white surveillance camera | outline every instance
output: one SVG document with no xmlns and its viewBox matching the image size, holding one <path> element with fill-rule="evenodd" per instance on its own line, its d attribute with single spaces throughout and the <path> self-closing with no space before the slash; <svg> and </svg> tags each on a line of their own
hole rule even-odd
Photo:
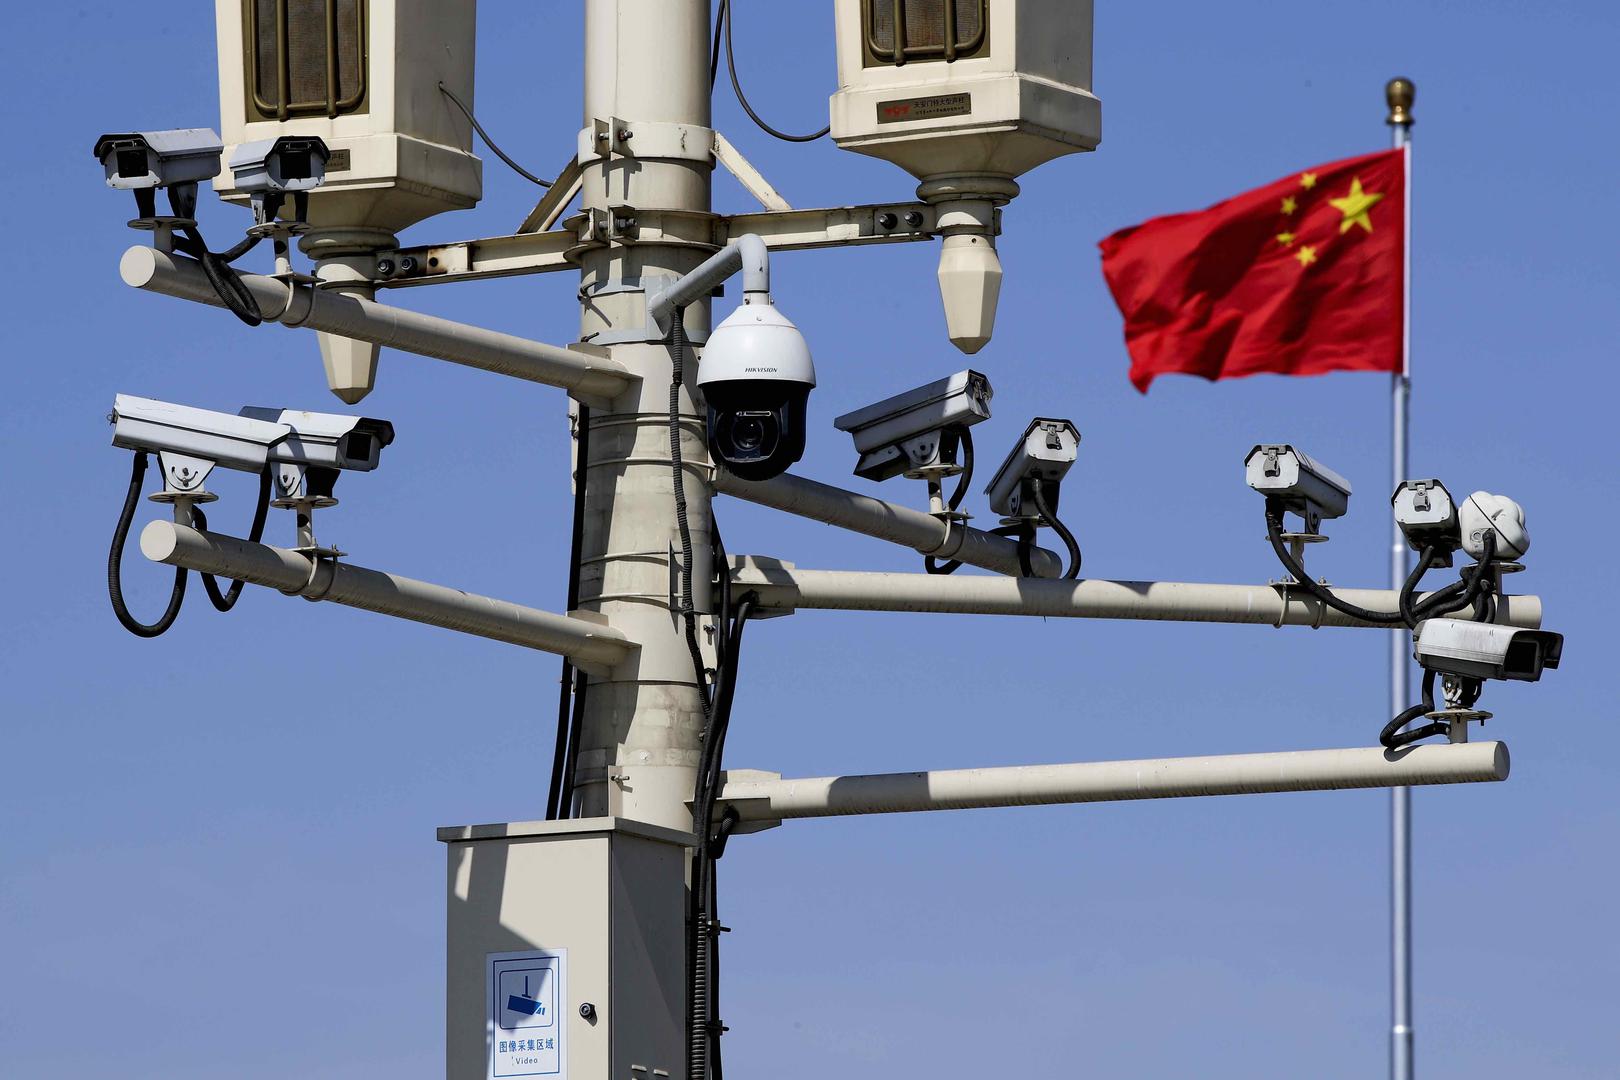
<svg viewBox="0 0 1620 1080">
<path fill-rule="evenodd" d="M 203 501 L 211 498 L 202 484 L 215 465 L 248 472 L 262 472 L 270 458 L 271 449 L 292 433 L 284 424 L 121 394 L 115 396 L 113 445 L 119 448 L 156 453 L 160 459 L 167 492 Z"/>
<path fill-rule="evenodd" d="M 1040 479 L 1043 483 L 1043 494 L 1050 510 L 1057 510 L 1060 483 L 1076 459 L 1080 435 L 1074 424 L 1067 419 L 1035 418 L 996 473 L 986 490 L 992 512 L 1009 519 L 1023 519 L 1037 517 L 1030 481 Z"/>
<path fill-rule="evenodd" d="M 281 499 L 288 505 L 306 497 L 327 505 L 333 504 L 332 491 L 340 471 L 371 471 L 378 467 L 381 450 L 394 440 L 394 428 L 388 421 L 347 415 L 258 407 L 243 407 L 238 415 L 284 425 L 291 430 L 288 437 L 270 449 L 270 461 L 276 465 L 275 477 Z"/>
<path fill-rule="evenodd" d="M 1530 540 L 1522 507 L 1510 498 L 1477 490 L 1459 507 L 1458 516 L 1463 551 L 1477 560 L 1483 558 L 1486 535 L 1495 533 L 1493 560 L 1506 562 L 1517 560 L 1527 552 Z"/>
<path fill-rule="evenodd" d="M 1419 623 L 1414 632 L 1414 658 L 1427 670 L 1437 673 L 1479 679 L 1538 681 L 1544 669 L 1557 669 L 1561 658 L 1563 635 L 1552 632 L 1434 617 Z"/>
<path fill-rule="evenodd" d="M 1254 447 L 1245 458 L 1247 484 L 1253 489 L 1304 519 L 1306 533 L 1317 533 L 1321 520 L 1341 517 L 1346 511 L 1352 488 L 1348 481 L 1291 445 L 1283 444 L 1262 444 Z"/>
<path fill-rule="evenodd" d="M 1450 565 L 1450 554 L 1463 544 L 1456 507 L 1448 491 L 1438 479 L 1404 480 L 1391 497 L 1394 517 L 1411 547 L 1420 551 L 1431 546 L 1446 556 L 1446 565 Z"/>
<path fill-rule="evenodd" d="M 291 429 L 288 437 L 272 449 L 271 460 L 343 470 L 370 471 L 378 467 L 381 449 L 391 444 L 395 436 L 391 422 L 365 417 L 262 407 L 244 407 L 239 412 L 240 416 L 281 424 Z"/>
<path fill-rule="evenodd" d="M 800 330 L 763 293 L 754 293 L 713 330 L 702 353 L 697 381 L 706 401 L 708 442 L 711 454 L 731 472 L 745 480 L 765 480 L 779 475 L 802 456 L 805 447 L 807 399 L 817 380 L 810 352 Z"/>
<path fill-rule="evenodd" d="M 913 470 L 956 463 L 957 449 L 962 430 L 989 418 L 992 391 L 988 378 L 974 370 L 965 370 L 836 418 L 834 427 L 851 433 L 859 456 L 854 474 L 877 482 Z"/>
<path fill-rule="evenodd" d="M 219 136 L 209 128 L 192 128 L 158 131 L 103 134 L 96 141 L 92 153 L 104 166 L 107 185 L 111 188 L 134 191 L 141 218 L 155 217 L 155 188 L 169 188 L 171 200 L 178 216 L 189 217 L 195 212 L 197 184 L 218 174 L 223 147 Z"/>
<path fill-rule="evenodd" d="M 249 194 L 257 223 L 263 224 L 274 219 L 288 193 L 296 197 L 296 220 L 303 221 L 306 194 L 323 183 L 330 151 L 323 139 L 315 136 L 282 136 L 238 145 L 228 163 L 234 177 L 233 187 Z"/>
</svg>

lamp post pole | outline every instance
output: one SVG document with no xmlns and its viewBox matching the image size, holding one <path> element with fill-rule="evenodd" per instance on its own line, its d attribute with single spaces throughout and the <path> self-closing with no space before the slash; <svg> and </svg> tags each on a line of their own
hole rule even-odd
<svg viewBox="0 0 1620 1080">
<path fill-rule="evenodd" d="M 597 237 L 611 241 L 580 254 L 581 339 L 608 347 L 612 360 L 640 379 L 589 416 L 588 461 L 583 462 L 585 510 L 579 565 L 579 607 L 602 614 L 642 647 L 634 660 L 588 682 L 576 758 L 575 816 L 618 816 L 683 830 L 691 827 L 690 800 L 698 764 L 703 717 L 698 684 L 670 581 L 680 548 L 673 496 L 669 426 L 670 346 L 646 333 L 646 286 L 690 271 L 714 251 L 696 237 L 712 236 L 708 3 L 704 0 L 586 0 L 581 208 Z M 712 523 L 710 469 L 701 419 L 693 403 L 694 356 L 687 356 L 680 400 L 682 452 L 697 608 L 707 614 Z M 664 231 L 659 242 L 619 242 L 633 232 L 637 207 L 692 222 L 691 242 Z M 684 309 L 689 338 L 701 343 L 709 325 L 709 298 L 701 297 Z M 713 616 L 700 614 L 700 636 L 707 663 L 712 664 Z"/>
</svg>

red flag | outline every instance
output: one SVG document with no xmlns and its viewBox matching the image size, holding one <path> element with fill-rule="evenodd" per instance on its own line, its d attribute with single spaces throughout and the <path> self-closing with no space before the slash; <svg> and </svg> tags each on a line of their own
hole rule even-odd
<svg viewBox="0 0 1620 1080">
<path fill-rule="evenodd" d="M 1130 379 L 1142 393 L 1159 374 L 1185 373 L 1212 380 L 1261 373 L 1312 375 L 1335 370 L 1403 371 L 1403 293 L 1407 164 L 1404 150 L 1397 149 L 1346 159 L 1293 175 L 1199 211 L 1157 218 L 1113 234 L 1101 242 L 1104 277 L 1125 319 L 1125 340 L 1132 359 Z"/>
</svg>

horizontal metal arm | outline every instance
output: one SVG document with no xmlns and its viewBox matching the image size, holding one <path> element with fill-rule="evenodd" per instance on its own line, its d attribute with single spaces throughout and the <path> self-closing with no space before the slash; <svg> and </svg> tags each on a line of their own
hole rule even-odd
<svg viewBox="0 0 1620 1080">
<path fill-rule="evenodd" d="M 963 525 L 951 525 L 923 512 L 791 474 L 784 474 L 767 481 L 746 481 L 721 468 L 715 478 L 715 489 L 721 493 L 902 545 L 922 553 L 1010 575 L 1021 574 L 1017 541 Z M 1062 562 L 1055 553 L 1035 546 L 1030 553 L 1031 567 L 1037 577 L 1056 578 L 1062 571 Z M 928 580 L 946 580 L 931 575 Z"/>
<path fill-rule="evenodd" d="M 613 627 L 573 615 L 561 615 L 324 558 L 317 560 L 298 552 L 195 529 L 163 520 L 153 520 L 141 533 L 141 551 L 150 560 L 268 587 L 312 600 L 324 600 L 569 657 L 575 665 L 599 675 L 623 661 L 637 646 Z"/>
<path fill-rule="evenodd" d="M 740 560 L 732 578 L 734 589 L 746 589 L 758 594 L 758 608 L 768 611 L 812 609 L 1019 615 L 1026 616 L 1406 629 L 1403 625 L 1367 623 L 1330 608 L 1298 586 L 1083 580 L 1036 580 L 976 576 L 807 570 L 761 558 Z M 1498 597 L 1497 622 L 1525 628 L 1539 628 L 1543 611 L 1539 596 L 1514 595 Z M 1351 603 L 1378 612 L 1396 612 L 1398 595 L 1394 590 L 1336 589 L 1335 593 Z"/>
<path fill-rule="evenodd" d="M 267 320 L 308 328 L 570 390 L 584 397 L 611 398 L 624 390 L 635 377 L 616 361 L 577 349 L 560 347 L 371 301 L 359 297 L 254 274 L 240 275 Z M 124 281 L 133 287 L 216 306 L 223 306 L 198 262 L 140 245 L 126 251 L 119 266 Z"/>
<path fill-rule="evenodd" d="M 1489 742 L 1419 745 L 1392 752 L 1374 747 L 830 777 L 725 781 L 717 799 L 717 818 L 730 806 L 744 824 L 798 818 L 1185 797 L 1502 781 L 1509 775 L 1510 759 L 1505 743 Z"/>
</svg>

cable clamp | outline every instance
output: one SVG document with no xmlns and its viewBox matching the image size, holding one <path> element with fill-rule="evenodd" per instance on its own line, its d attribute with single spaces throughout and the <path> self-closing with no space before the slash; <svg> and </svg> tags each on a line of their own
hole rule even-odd
<svg viewBox="0 0 1620 1080">
<path fill-rule="evenodd" d="M 948 512 L 933 515 L 945 525 L 945 533 L 940 544 L 930 551 L 921 551 L 921 554 L 950 561 L 958 555 L 965 543 L 968 531 L 965 525 L 965 515 Z"/>
<path fill-rule="evenodd" d="M 310 560 L 310 569 L 304 585 L 298 589 L 284 594 L 300 596 L 312 602 L 316 602 L 326 599 L 335 580 L 336 561 L 347 554 L 332 546 L 319 546 L 309 545 L 290 549 Z M 311 592 L 321 565 L 328 565 L 329 571 L 325 584 L 318 592 Z"/>
</svg>

